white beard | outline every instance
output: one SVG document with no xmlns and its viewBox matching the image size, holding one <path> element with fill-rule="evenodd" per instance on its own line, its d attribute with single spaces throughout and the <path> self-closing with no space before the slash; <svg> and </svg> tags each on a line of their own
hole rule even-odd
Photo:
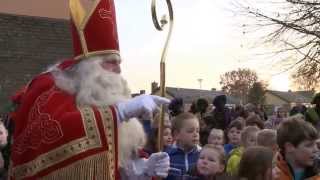
<svg viewBox="0 0 320 180">
<path fill-rule="evenodd" d="M 114 105 L 119 102 L 127 100 L 131 98 L 131 93 L 128 87 L 126 80 L 119 74 L 107 71 L 100 66 L 102 59 L 98 56 L 80 62 L 72 68 L 67 70 L 61 70 L 55 67 L 50 69 L 50 71 L 53 75 L 55 80 L 56 86 L 72 95 L 76 95 L 76 102 L 78 106 L 90 105 L 101 106 Z M 137 150 L 141 148 L 145 145 L 146 137 L 141 123 L 137 119 L 133 118 L 123 122 L 119 126 L 118 134 L 119 144 L 119 151 L 118 158 L 120 167 L 125 167 L 127 163 L 139 157 Z"/>
<path fill-rule="evenodd" d="M 76 96 L 76 101 L 79 106 L 86 105 L 94 105 L 98 106 L 109 105 L 113 105 L 121 101 L 127 100 L 131 97 L 131 93 L 126 81 L 121 75 L 106 70 L 101 67 L 102 59 L 99 57 L 94 57 L 80 62 L 76 66 L 69 70 L 65 70 L 63 71 L 55 69 L 52 72 L 54 76 L 56 84 L 59 88 L 67 92 Z"/>
<path fill-rule="evenodd" d="M 141 150 L 144 146 L 146 142 L 146 136 L 141 123 L 140 123 L 138 119 L 132 117 L 129 121 L 125 121 L 120 124 L 119 133 L 120 138 L 121 136 L 119 143 L 119 155 L 118 153 L 119 165 L 121 167 L 126 168 L 128 164 L 129 163 L 133 160 L 139 159 L 139 155 L 138 150 Z"/>
</svg>

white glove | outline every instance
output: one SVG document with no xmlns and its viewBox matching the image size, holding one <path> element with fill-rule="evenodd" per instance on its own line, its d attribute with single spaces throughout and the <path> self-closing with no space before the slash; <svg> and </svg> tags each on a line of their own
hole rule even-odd
<svg viewBox="0 0 320 180">
<path fill-rule="evenodd" d="M 272 170 L 272 179 L 276 180 L 280 180 L 280 175 L 281 171 L 278 167 L 274 167 Z"/>
<path fill-rule="evenodd" d="M 165 178 L 168 176 L 168 172 L 170 167 L 170 159 L 168 154 L 164 152 L 159 152 L 157 153 L 153 153 L 147 160 L 145 164 L 144 170 L 144 174 L 146 174 L 149 176 L 156 176 L 160 177 Z"/>
<path fill-rule="evenodd" d="M 127 101 L 121 102 L 116 105 L 120 121 L 127 120 L 134 117 L 145 119 L 151 119 L 153 111 L 157 109 L 160 105 L 165 104 L 169 104 L 170 100 L 166 98 L 161 97 L 152 95 L 141 95 Z"/>
</svg>

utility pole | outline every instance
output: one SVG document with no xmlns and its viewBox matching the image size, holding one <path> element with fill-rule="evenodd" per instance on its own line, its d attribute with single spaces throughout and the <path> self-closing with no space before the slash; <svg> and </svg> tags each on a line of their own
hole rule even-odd
<svg viewBox="0 0 320 180">
<path fill-rule="evenodd" d="M 202 83 L 203 79 L 201 78 L 198 79 L 200 89 L 202 89 Z"/>
</svg>

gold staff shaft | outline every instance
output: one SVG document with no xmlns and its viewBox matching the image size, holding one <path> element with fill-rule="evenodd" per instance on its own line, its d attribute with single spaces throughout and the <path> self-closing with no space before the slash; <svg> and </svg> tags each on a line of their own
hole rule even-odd
<svg viewBox="0 0 320 180">
<path fill-rule="evenodd" d="M 160 64 L 160 95 L 165 98 L 165 81 L 166 77 L 165 73 L 166 73 L 165 69 L 166 65 L 165 64 L 168 47 L 172 32 L 173 26 L 173 12 L 171 0 L 166 0 L 167 5 L 169 14 L 169 28 L 165 44 L 162 53 Z M 161 107 L 159 124 L 158 137 L 158 151 L 162 151 L 163 149 L 163 136 L 164 118 L 165 110 L 163 104 Z M 152 0 L 151 10 L 152 14 L 152 18 L 154 25 L 155 26 L 157 30 L 162 31 L 164 26 L 168 23 L 166 19 L 164 19 L 160 20 L 161 25 L 159 23 L 156 12 L 156 0 Z"/>
</svg>

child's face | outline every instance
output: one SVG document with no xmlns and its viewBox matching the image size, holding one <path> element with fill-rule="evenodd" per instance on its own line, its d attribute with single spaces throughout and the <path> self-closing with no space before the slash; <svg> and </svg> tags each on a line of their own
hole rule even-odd
<svg viewBox="0 0 320 180">
<path fill-rule="evenodd" d="M 219 145 L 223 145 L 223 140 L 224 142 L 223 136 L 223 132 L 221 131 L 215 131 L 211 133 L 210 134 L 208 138 L 208 144 Z"/>
<path fill-rule="evenodd" d="M 245 143 L 246 148 L 249 147 L 258 145 L 257 144 L 257 132 L 253 132 L 255 133 L 249 133 L 247 138 L 246 141 L 246 145 Z"/>
<path fill-rule="evenodd" d="M 303 141 L 297 146 L 296 147 L 292 146 L 289 151 L 290 152 L 292 153 L 293 159 L 297 166 L 304 168 L 309 166 L 313 166 L 315 156 L 317 152 L 317 148 L 314 140 L 306 140 L 304 141 Z"/>
<path fill-rule="evenodd" d="M 199 144 L 199 123 L 197 119 L 186 119 L 183 125 L 177 135 L 177 139 L 178 143 L 182 145 L 185 148 L 192 148 L 198 144 Z"/>
<path fill-rule="evenodd" d="M 197 162 L 197 171 L 198 171 L 200 175 L 206 176 L 215 175 L 219 173 L 222 173 L 224 169 L 224 165 L 220 162 L 219 155 L 215 150 L 207 148 L 203 148 L 199 156 L 199 158 Z"/>
<path fill-rule="evenodd" d="M 172 145 L 173 137 L 172 139 L 171 129 L 169 128 L 165 128 L 163 132 L 163 141 L 165 146 L 167 146 Z"/>
<path fill-rule="evenodd" d="M 7 143 L 7 131 L 4 126 L 5 125 L 0 125 L 0 147 L 2 147 L 6 145 Z"/>
<path fill-rule="evenodd" d="M 241 130 L 239 130 L 235 127 L 232 127 L 228 132 L 228 134 L 229 144 L 238 145 L 240 144 Z"/>
</svg>

